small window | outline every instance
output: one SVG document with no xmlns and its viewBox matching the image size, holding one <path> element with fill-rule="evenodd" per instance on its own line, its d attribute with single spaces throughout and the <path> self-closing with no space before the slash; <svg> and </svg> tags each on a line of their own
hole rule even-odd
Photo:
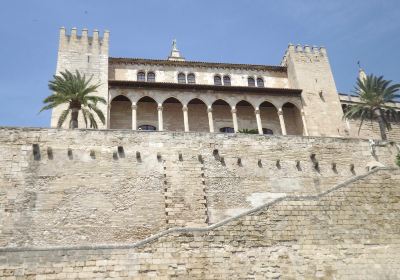
<svg viewBox="0 0 400 280">
<path fill-rule="evenodd" d="M 232 133 L 236 132 L 234 130 L 234 128 L 230 127 L 222 127 L 224 128 L 220 128 L 220 132 L 227 133 Z"/>
<path fill-rule="evenodd" d="M 226 74 L 223 78 L 224 85 L 227 86 L 231 86 L 231 80 L 229 76 L 227 75 Z"/>
<path fill-rule="evenodd" d="M 264 87 L 264 80 L 261 78 L 257 78 L 257 87 Z"/>
<path fill-rule="evenodd" d="M 155 82 L 155 73 L 153 72 L 148 72 L 147 77 L 147 82 Z"/>
<path fill-rule="evenodd" d="M 137 77 L 137 81 L 145 81 L 145 72 L 141 71 L 139 73 L 138 71 Z"/>
<path fill-rule="evenodd" d="M 263 130 L 263 134 L 269 135 L 273 135 L 273 133 L 274 135 L 273 130 L 266 128 L 261 129 Z"/>
<path fill-rule="evenodd" d="M 187 80 L 189 84 L 194 84 L 196 83 L 195 79 L 195 75 L 192 73 L 191 73 L 187 75 Z"/>
<path fill-rule="evenodd" d="M 178 83 L 185 84 L 186 82 L 186 75 L 183 73 L 179 73 L 178 76 Z"/>
<path fill-rule="evenodd" d="M 253 87 L 255 86 L 255 82 L 254 78 L 250 77 L 248 77 L 248 86 Z"/>
<path fill-rule="evenodd" d="M 222 85 L 221 77 L 219 75 L 215 75 L 214 78 L 214 85 L 220 86 L 221 85 Z"/>
<path fill-rule="evenodd" d="M 156 129 L 156 127 L 151 125 L 140 125 L 138 128 L 138 130 L 149 131 L 155 131 Z"/>
</svg>

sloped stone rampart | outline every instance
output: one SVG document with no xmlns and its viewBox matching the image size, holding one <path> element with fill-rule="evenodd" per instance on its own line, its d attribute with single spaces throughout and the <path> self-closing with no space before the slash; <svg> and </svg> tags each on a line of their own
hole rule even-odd
<svg viewBox="0 0 400 280">
<path fill-rule="evenodd" d="M 357 176 L 318 195 L 310 196 L 286 196 L 220 223 L 204 228 L 171 229 L 146 240 L 132 245 L 50 248 L 1 248 L 0 276 L 5 279 L 65 279 L 70 278 L 93 279 L 97 278 L 134 279 L 389 279 L 397 279 L 400 274 L 400 222 L 397 216 L 400 209 L 400 169 L 376 169 L 364 175 Z"/>
</svg>

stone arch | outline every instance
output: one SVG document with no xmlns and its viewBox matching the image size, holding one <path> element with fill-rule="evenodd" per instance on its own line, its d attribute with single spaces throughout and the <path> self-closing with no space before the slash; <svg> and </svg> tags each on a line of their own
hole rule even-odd
<svg viewBox="0 0 400 280">
<path fill-rule="evenodd" d="M 244 100 L 240 100 L 242 101 L 237 102 L 235 108 L 236 108 L 236 112 L 238 124 L 238 129 L 241 130 L 245 129 L 252 130 L 257 130 L 257 126 L 255 114 L 255 109 L 252 104 L 248 101 Z"/>
<path fill-rule="evenodd" d="M 113 129 L 132 129 L 132 104 L 130 100 L 130 99 L 123 95 L 119 95 L 115 97 L 114 97 L 111 102 L 110 115 L 110 128 Z"/>
<path fill-rule="evenodd" d="M 264 101 L 259 105 L 260 115 L 263 131 L 263 132 L 267 134 L 268 130 L 272 130 L 272 134 L 277 135 L 281 135 L 282 133 L 279 119 L 278 110 L 276 106 L 272 103 L 268 101 Z"/>
<path fill-rule="evenodd" d="M 205 104 L 207 106 L 211 106 L 209 105 L 213 103 L 208 100 L 203 96 L 192 95 L 191 97 L 189 94 L 188 98 L 183 97 L 181 102 L 183 105 L 187 105 L 191 102 L 196 99 L 201 102 Z"/>
<path fill-rule="evenodd" d="M 119 96 L 123 96 L 127 98 L 133 103 L 135 101 L 132 99 L 132 95 L 128 92 L 128 93 L 124 90 L 110 90 L 109 94 L 109 98 L 110 102 L 115 99 L 115 98 Z"/>
<path fill-rule="evenodd" d="M 215 132 L 220 132 L 220 129 L 225 127 L 229 127 L 234 128 L 233 123 L 231 110 L 231 106 L 227 101 L 220 99 L 216 99 L 212 104 L 212 108 L 214 124 Z"/>
<path fill-rule="evenodd" d="M 194 98 L 189 101 L 187 105 L 188 111 L 188 115 L 189 127 L 190 131 L 196 131 L 201 132 L 199 131 L 205 132 L 209 131 L 209 125 L 207 111 L 207 106 L 205 102 L 199 98 Z"/>
<path fill-rule="evenodd" d="M 162 104 L 166 101 L 170 99 L 174 99 L 180 103 L 181 103 L 181 105 L 185 104 L 184 100 L 180 98 L 183 96 L 181 95 L 168 95 L 166 96 L 160 97 L 160 98 L 156 100 L 161 104 Z"/>
<path fill-rule="evenodd" d="M 294 103 L 290 102 L 287 102 L 282 105 L 282 111 L 285 123 L 287 135 L 303 135 L 304 133 L 303 124 L 300 110 Z"/>
<path fill-rule="evenodd" d="M 138 127 L 146 125 L 150 125 L 155 127 L 158 128 L 158 118 L 157 107 L 158 107 L 157 103 L 152 97 L 148 96 L 144 96 L 137 100 L 137 127 Z"/>
<path fill-rule="evenodd" d="M 183 108 L 182 103 L 182 102 L 175 97 L 171 97 L 164 99 L 164 100 L 162 104 L 163 108 L 163 124 L 164 130 L 173 131 L 184 131 L 184 124 L 182 108 Z"/>
<path fill-rule="evenodd" d="M 276 108 L 276 109 L 281 107 L 276 101 L 275 99 L 275 101 L 271 99 L 267 98 L 262 98 L 264 99 L 257 99 L 257 102 L 255 102 L 256 106 L 254 107 L 260 107 L 261 105 L 262 104 L 266 102 L 270 104 L 274 107 Z"/>
</svg>

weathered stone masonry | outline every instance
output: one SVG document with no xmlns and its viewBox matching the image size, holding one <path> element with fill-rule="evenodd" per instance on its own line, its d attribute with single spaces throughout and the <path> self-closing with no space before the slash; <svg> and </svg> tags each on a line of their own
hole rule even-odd
<svg viewBox="0 0 400 280">
<path fill-rule="evenodd" d="M 0 272 L 3 279 L 64 279 L 69 278 L 92 279 L 98 278 L 133 279 L 296 279 L 397 279 L 400 272 L 400 233 L 400 221 L 396 219 L 400 206 L 400 190 L 399 185 L 400 173 L 398 169 L 375 169 L 368 174 L 359 176 L 315 196 L 288 196 L 263 205 L 258 208 L 208 228 L 170 230 L 164 234 L 136 244 L 124 246 L 98 246 L 32 249 L 28 248 L 16 248 L 0 249 Z"/>
<path fill-rule="evenodd" d="M 348 178 L 365 173 L 368 166 L 394 166 L 394 158 L 397 153 L 397 146 L 389 144 L 373 147 L 375 156 L 368 141 L 353 139 L 288 137 L 223 134 L 115 131 L 36 129 L 23 129 L 1 128 L 0 133 L 0 147 L 2 154 L 0 161 L 0 183 L 1 199 L 0 208 L 2 219 L 0 226 L 0 245 L 10 247 L 50 245 L 78 245 L 133 242 L 170 227 L 179 226 L 205 226 L 238 214 L 289 193 L 317 194 Z"/>
</svg>

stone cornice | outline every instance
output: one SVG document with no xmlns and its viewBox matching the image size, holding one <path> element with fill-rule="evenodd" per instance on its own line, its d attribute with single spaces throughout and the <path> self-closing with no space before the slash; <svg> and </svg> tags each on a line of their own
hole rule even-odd
<svg viewBox="0 0 400 280">
<path fill-rule="evenodd" d="M 108 80 L 109 88 L 138 88 L 161 89 L 173 89 L 196 90 L 227 91 L 231 93 L 235 93 L 235 92 L 243 94 L 250 93 L 270 93 L 281 94 L 300 95 L 302 91 L 301 89 L 278 88 L 258 87 L 236 86 L 218 86 L 214 85 L 194 84 L 167 83 L 159 82 L 144 82 L 121 80 Z"/>
<path fill-rule="evenodd" d="M 287 67 L 283 66 L 260 65 L 246 64 L 224 63 L 209 62 L 191 61 L 175 61 L 163 60 L 151 59 L 133 58 L 109 57 L 109 64 L 131 64 L 154 65 L 176 66 L 183 67 L 195 67 L 216 68 L 239 69 L 253 70 L 262 71 L 271 71 L 287 73 Z"/>
</svg>

